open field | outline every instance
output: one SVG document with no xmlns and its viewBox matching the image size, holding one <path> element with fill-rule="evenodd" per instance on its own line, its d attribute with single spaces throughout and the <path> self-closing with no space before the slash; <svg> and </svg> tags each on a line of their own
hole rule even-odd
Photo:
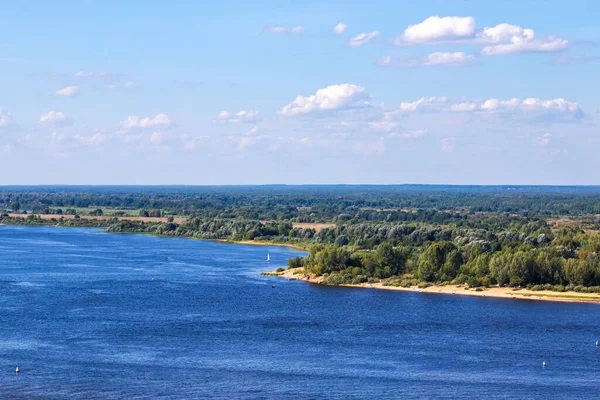
<svg viewBox="0 0 600 400">
<path fill-rule="evenodd" d="M 325 228 L 328 228 L 335 227 L 335 224 L 331 223 L 303 223 L 293 222 L 293 226 L 294 228 L 303 229 L 315 229 L 315 231 L 319 231 Z"/>
</svg>

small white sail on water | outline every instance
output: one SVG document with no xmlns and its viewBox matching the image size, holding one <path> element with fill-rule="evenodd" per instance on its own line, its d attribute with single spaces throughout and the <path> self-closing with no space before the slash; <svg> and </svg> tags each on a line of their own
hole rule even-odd
<svg viewBox="0 0 600 400">
<path fill-rule="evenodd" d="M 270 255 L 268 252 L 266 262 L 269 263 L 270 263 Z"/>
</svg>

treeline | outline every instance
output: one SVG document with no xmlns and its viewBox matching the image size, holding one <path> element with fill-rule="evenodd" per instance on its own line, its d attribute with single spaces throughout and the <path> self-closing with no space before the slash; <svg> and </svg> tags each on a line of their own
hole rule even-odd
<svg viewBox="0 0 600 400">
<path fill-rule="evenodd" d="M 88 208 L 92 209 L 145 210 L 149 213 L 157 211 L 162 215 L 190 216 L 205 219 L 217 218 L 222 219 L 271 220 L 301 222 L 331 222 L 343 224 L 362 222 L 418 222 L 438 224 L 470 225 L 473 220 L 493 214 L 514 214 L 524 217 L 576 216 L 589 215 L 592 223 L 597 223 L 597 218 L 591 216 L 600 213 L 600 188 L 578 187 L 480 187 L 458 186 L 253 186 L 231 187 L 80 187 L 0 187 L 0 209 L 32 211 L 38 213 L 53 213 L 57 210 Z"/>
<path fill-rule="evenodd" d="M 395 245 L 388 241 L 379 244 L 374 252 L 349 247 L 327 246 L 315 246 L 304 260 L 291 262 L 290 267 L 304 266 L 307 272 L 326 277 L 326 281 L 333 284 L 372 282 L 385 279 L 392 285 L 411 286 L 420 282 L 467 284 L 474 287 L 492 285 L 530 287 L 542 285 L 543 288 L 556 290 L 577 289 L 589 286 L 600 286 L 600 236 L 572 228 L 562 228 L 555 235 L 540 233 L 537 237 L 515 232 L 501 232 L 490 236 L 491 241 L 480 239 L 476 235 L 469 238 L 455 234 L 448 238 L 417 243 Z"/>
</svg>

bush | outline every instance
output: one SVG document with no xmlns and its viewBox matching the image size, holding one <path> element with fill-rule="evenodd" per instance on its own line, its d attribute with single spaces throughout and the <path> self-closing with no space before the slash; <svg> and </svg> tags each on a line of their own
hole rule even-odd
<svg viewBox="0 0 600 400">
<path fill-rule="evenodd" d="M 276 270 L 277 273 L 280 273 L 285 271 L 285 269 L 281 267 L 278 267 Z"/>
</svg>

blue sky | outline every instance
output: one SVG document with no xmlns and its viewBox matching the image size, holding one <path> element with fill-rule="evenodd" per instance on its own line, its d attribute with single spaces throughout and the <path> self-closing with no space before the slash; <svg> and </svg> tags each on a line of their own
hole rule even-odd
<svg viewBox="0 0 600 400">
<path fill-rule="evenodd" d="M 192 184 L 343 183 L 556 184 L 600 184 L 596 172 L 600 166 L 599 98 L 600 36 L 600 2 L 588 1 L 369 1 L 175 1 L 0 2 L 0 184 Z"/>
</svg>

